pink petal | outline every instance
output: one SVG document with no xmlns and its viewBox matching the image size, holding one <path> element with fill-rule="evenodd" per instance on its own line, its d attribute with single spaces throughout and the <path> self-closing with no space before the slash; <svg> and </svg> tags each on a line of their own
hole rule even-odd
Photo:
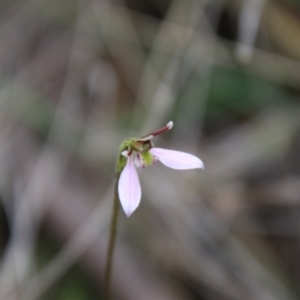
<svg viewBox="0 0 300 300">
<path fill-rule="evenodd" d="M 181 170 L 186 169 L 204 168 L 203 162 L 197 157 L 188 153 L 177 151 L 159 148 L 154 147 L 150 149 L 150 151 L 154 156 L 158 157 L 158 160 L 162 163 L 168 167 Z"/>
<path fill-rule="evenodd" d="M 129 217 L 139 205 L 141 197 L 141 189 L 139 180 L 137 172 L 135 168 L 132 155 L 130 155 L 127 160 L 127 163 L 122 172 L 119 179 L 118 187 L 118 191 L 121 204 L 126 215 Z"/>
</svg>

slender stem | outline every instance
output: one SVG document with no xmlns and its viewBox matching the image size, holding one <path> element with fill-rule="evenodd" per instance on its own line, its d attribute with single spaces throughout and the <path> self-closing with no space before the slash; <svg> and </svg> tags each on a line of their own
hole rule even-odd
<svg viewBox="0 0 300 300">
<path fill-rule="evenodd" d="M 113 257 L 115 245 L 116 238 L 117 226 L 119 207 L 118 185 L 119 178 L 119 174 L 117 174 L 115 183 L 114 196 L 113 208 L 111 217 L 110 230 L 109 241 L 107 250 L 107 254 L 105 270 L 104 277 L 104 300 L 110 300 L 111 298 L 110 290 L 111 280 Z"/>
</svg>

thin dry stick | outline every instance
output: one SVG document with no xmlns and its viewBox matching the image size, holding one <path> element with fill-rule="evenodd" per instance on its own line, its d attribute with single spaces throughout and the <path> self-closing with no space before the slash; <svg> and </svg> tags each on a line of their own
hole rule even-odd
<svg viewBox="0 0 300 300">
<path fill-rule="evenodd" d="M 111 277 L 112 271 L 113 257 L 115 245 L 116 238 L 117 226 L 119 207 L 118 185 L 119 178 L 120 174 L 117 174 L 115 183 L 114 196 L 113 208 L 112 213 L 110 227 L 109 241 L 107 250 L 107 254 L 105 270 L 104 275 L 104 299 L 106 300 L 110 300 L 111 298 L 110 291 Z"/>
</svg>

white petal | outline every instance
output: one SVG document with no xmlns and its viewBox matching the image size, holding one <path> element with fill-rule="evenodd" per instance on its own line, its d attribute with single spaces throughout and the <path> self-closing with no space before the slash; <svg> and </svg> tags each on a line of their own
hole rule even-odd
<svg viewBox="0 0 300 300">
<path fill-rule="evenodd" d="M 146 166 L 143 165 L 143 162 L 138 152 L 136 156 L 135 155 L 134 163 L 137 168 L 141 168 Z"/>
<path fill-rule="evenodd" d="M 150 149 L 150 151 L 154 156 L 158 157 L 158 160 L 162 163 L 168 167 L 181 170 L 186 169 L 204 168 L 203 162 L 197 157 L 188 153 L 178 151 L 159 148 L 154 147 Z"/>
<path fill-rule="evenodd" d="M 137 172 L 135 168 L 132 155 L 128 157 L 127 163 L 122 172 L 119 179 L 118 187 L 118 191 L 121 204 L 126 215 L 129 217 L 139 205 L 141 197 L 141 189 L 139 180 Z"/>
</svg>

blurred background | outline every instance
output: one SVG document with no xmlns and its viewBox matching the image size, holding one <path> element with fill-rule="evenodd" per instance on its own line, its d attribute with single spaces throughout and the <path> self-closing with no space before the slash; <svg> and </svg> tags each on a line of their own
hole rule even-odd
<svg viewBox="0 0 300 300">
<path fill-rule="evenodd" d="M 128 220 L 121 210 L 118 230 L 112 286 L 114 299 L 125 300 L 296 300 L 300 298 L 300 2 L 295 0 L 52 0 L 1 0 L 0 5 L 0 252 L 0 299 L 7 300 L 62 300 L 101 299 L 103 273 L 113 198 L 114 166 L 119 145 L 125 138 L 144 135 L 174 120 L 174 129 L 154 139 L 156 146 L 193 153 L 203 160 L 206 170 L 174 171 L 158 163 L 139 172 L 143 195 L 140 206 Z"/>
</svg>

